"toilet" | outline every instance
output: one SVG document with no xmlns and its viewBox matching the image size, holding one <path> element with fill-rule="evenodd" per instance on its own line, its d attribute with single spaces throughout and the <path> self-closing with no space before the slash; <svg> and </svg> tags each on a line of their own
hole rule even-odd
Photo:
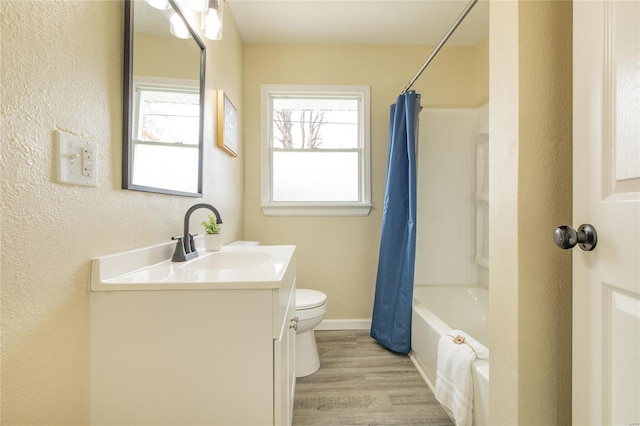
<svg viewBox="0 0 640 426">
<path fill-rule="evenodd" d="M 296 289 L 296 315 L 298 319 L 295 344 L 296 374 L 296 378 L 308 376 L 316 372 L 320 367 L 320 362 L 314 333 L 314 329 L 318 326 L 323 319 L 326 312 L 326 295 L 319 291 L 307 289 Z"/>
</svg>

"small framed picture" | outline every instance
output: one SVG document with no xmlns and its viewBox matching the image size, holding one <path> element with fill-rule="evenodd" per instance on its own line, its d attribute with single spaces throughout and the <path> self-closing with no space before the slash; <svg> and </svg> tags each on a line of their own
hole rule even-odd
<svg viewBox="0 0 640 426">
<path fill-rule="evenodd" d="M 230 155 L 237 158 L 238 152 L 238 111 L 226 95 L 223 90 L 217 90 L 217 146 Z"/>
</svg>

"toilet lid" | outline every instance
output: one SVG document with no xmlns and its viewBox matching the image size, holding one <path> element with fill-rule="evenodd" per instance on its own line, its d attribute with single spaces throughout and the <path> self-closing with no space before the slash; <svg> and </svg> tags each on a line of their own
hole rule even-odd
<svg viewBox="0 0 640 426">
<path fill-rule="evenodd" d="M 297 310 L 314 308 L 323 305 L 326 301 L 326 295 L 319 291 L 307 289 L 296 289 L 296 308 Z"/>
</svg>

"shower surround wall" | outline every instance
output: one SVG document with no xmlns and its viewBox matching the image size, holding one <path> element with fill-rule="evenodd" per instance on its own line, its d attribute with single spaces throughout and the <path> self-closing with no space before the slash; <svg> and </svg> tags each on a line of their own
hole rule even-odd
<svg viewBox="0 0 640 426">
<path fill-rule="evenodd" d="M 475 109 L 427 109 L 421 113 L 421 133 L 418 150 L 418 211 L 415 283 L 412 316 L 412 350 L 410 357 L 429 386 L 434 390 L 438 359 L 438 340 L 452 329 L 459 329 L 470 334 L 489 349 L 488 262 L 488 143 L 488 105 Z M 489 385 L 488 360 L 475 360 L 471 367 L 474 385 L 472 400 L 474 425 L 488 425 Z"/>
<path fill-rule="evenodd" d="M 415 285 L 473 285 L 478 284 L 488 287 L 487 263 L 482 260 L 482 247 L 488 237 L 488 224 L 483 220 L 484 200 L 488 200 L 486 194 L 478 196 L 477 182 L 483 180 L 476 177 L 478 171 L 488 170 L 488 159 L 480 147 L 488 148 L 486 134 L 488 123 L 488 105 L 473 109 L 426 109 L 421 112 L 420 132 L 418 148 L 418 214 L 416 252 Z"/>
</svg>

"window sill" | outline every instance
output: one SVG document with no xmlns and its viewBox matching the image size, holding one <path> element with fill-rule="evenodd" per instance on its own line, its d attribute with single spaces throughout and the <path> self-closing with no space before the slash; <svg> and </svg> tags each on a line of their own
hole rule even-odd
<svg viewBox="0 0 640 426">
<path fill-rule="evenodd" d="M 262 211 L 265 216 L 368 216 L 372 208 L 372 204 L 311 204 L 307 205 L 297 204 L 271 204 L 267 205 L 262 205 Z"/>
</svg>

